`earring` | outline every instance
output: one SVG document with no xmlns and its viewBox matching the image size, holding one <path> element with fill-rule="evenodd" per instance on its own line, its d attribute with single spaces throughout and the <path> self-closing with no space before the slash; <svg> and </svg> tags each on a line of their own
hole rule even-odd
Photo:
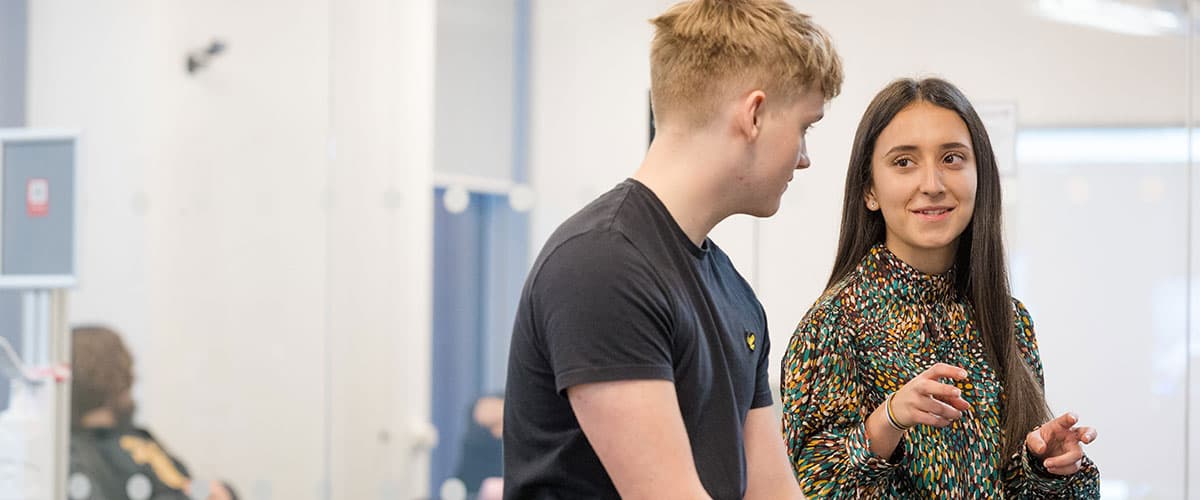
<svg viewBox="0 0 1200 500">
<path fill-rule="evenodd" d="M 878 208 L 877 203 L 873 200 L 869 201 L 868 201 L 867 205 L 870 210 L 874 210 Z"/>
</svg>

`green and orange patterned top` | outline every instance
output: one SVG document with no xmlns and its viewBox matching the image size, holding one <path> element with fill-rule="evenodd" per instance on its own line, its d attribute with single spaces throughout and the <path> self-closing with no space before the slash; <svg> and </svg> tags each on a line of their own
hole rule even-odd
<svg viewBox="0 0 1200 500">
<path fill-rule="evenodd" d="M 1026 450 L 1016 454 L 1003 468 L 999 406 L 1001 386 L 987 360 L 971 317 L 972 309 L 953 286 L 953 270 L 943 275 L 925 275 L 898 258 L 882 245 L 874 246 L 851 275 L 823 294 L 795 331 L 783 360 L 781 390 L 785 438 L 797 477 L 805 494 L 817 498 L 1099 498 L 1099 472 L 1086 456 L 1081 470 L 1069 476 L 1052 476 Z M 916 426 L 905 434 L 890 460 L 870 452 L 864 420 L 891 393 L 938 361 L 968 370 L 968 379 L 956 383 L 973 408 L 946 428 Z M 1015 300 L 1017 339 L 1027 362 L 1042 382 L 1042 369 L 1030 315 L 1021 303 Z"/>
</svg>

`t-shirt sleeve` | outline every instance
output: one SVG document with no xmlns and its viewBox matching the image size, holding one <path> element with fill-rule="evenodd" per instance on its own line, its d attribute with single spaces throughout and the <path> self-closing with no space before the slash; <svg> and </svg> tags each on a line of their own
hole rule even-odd
<svg viewBox="0 0 1200 500">
<path fill-rule="evenodd" d="M 556 390 L 561 393 L 571 386 L 587 383 L 642 379 L 660 379 L 673 381 L 671 304 L 660 281 L 645 257 L 620 233 L 612 231 L 594 231 L 574 237 L 561 245 L 545 259 L 531 290 L 534 318 L 555 378 Z"/>
<path fill-rule="evenodd" d="M 764 316 L 763 325 L 762 344 L 760 348 L 756 375 L 755 394 L 750 408 L 759 408 L 773 405 L 773 390 L 770 380 L 769 368 L 770 360 L 770 337 Z"/>
</svg>

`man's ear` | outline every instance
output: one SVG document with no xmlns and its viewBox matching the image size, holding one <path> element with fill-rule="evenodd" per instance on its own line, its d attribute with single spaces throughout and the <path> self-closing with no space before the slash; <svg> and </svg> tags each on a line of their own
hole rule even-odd
<svg viewBox="0 0 1200 500">
<path fill-rule="evenodd" d="M 735 115 L 736 128 L 748 139 L 752 141 L 757 138 L 761 130 L 762 113 L 763 111 L 762 106 L 765 99 L 765 93 L 761 90 L 754 90 L 743 97 L 738 103 Z"/>
</svg>

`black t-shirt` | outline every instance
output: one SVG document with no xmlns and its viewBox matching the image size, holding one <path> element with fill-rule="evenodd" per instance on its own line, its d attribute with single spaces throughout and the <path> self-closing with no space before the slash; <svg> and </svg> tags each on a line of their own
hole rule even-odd
<svg viewBox="0 0 1200 500">
<path fill-rule="evenodd" d="M 116 500 L 130 498 L 130 491 L 141 489 L 150 495 L 146 497 L 155 500 L 188 500 L 189 496 L 183 492 L 189 480 L 187 468 L 168 453 L 148 431 L 132 427 L 116 428 L 74 429 L 71 434 L 70 449 L 70 481 L 86 481 L 90 494 L 83 497 L 89 500 Z M 144 483 L 139 486 L 130 484 L 140 482 Z"/>
<path fill-rule="evenodd" d="M 120 500 L 144 493 L 149 500 L 188 500 L 192 497 L 184 492 L 191 480 L 188 469 L 174 456 L 169 453 L 149 431 L 126 424 L 113 428 L 73 428 L 70 436 L 68 490 L 76 483 L 83 482 L 87 486 L 78 492 L 84 496 L 68 496 L 90 500 Z M 228 483 L 223 484 L 234 500 L 240 498 Z"/>
<path fill-rule="evenodd" d="M 508 499 L 618 498 L 617 491 L 579 426 L 565 393 L 568 387 L 584 383 L 636 379 L 673 380 L 700 481 L 715 499 L 741 498 L 747 485 L 743 429 L 748 410 L 772 404 L 767 370 L 769 345 L 763 308 L 722 250 L 707 239 L 702 249 L 692 243 L 651 190 L 630 178 L 565 221 L 550 238 L 533 266 L 522 293 L 513 333 L 508 370 L 504 424 L 504 496 Z"/>
</svg>

